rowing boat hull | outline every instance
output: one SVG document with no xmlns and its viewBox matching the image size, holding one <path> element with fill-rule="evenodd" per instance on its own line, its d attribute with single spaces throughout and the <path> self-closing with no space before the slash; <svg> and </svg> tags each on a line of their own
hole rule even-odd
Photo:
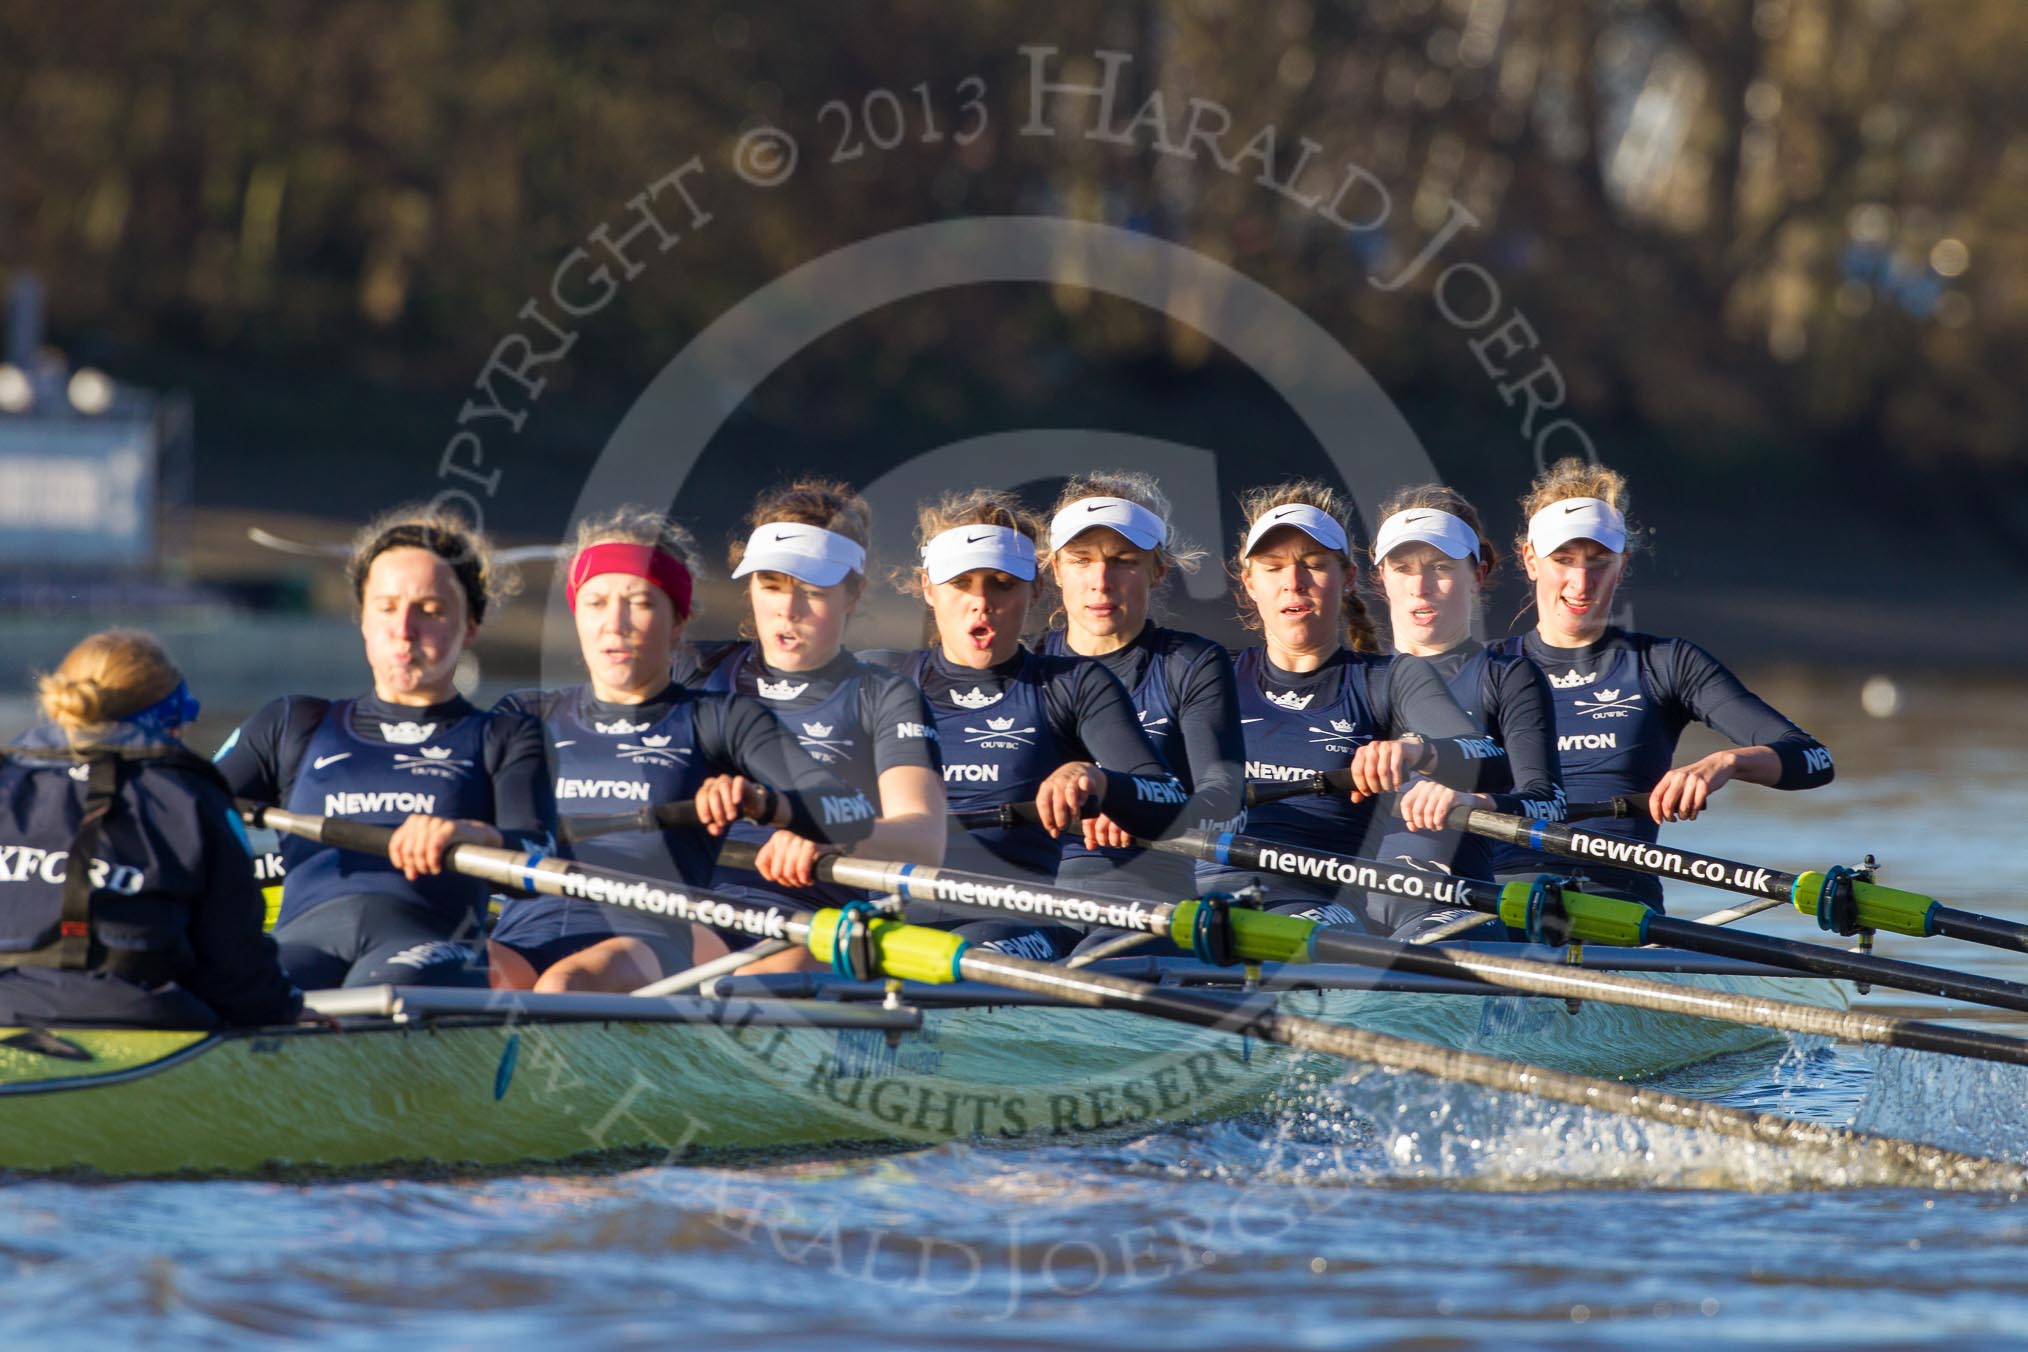
<svg viewBox="0 0 2028 1352">
<path fill-rule="evenodd" d="M 804 1002 L 809 1017 L 668 1023 L 451 1017 L 243 1035 L 65 1029 L 62 1039 L 90 1059 L 69 1059 L 0 1043 L 0 1166 L 23 1173 L 80 1172 L 119 1176 L 403 1171 L 635 1163 L 747 1153 L 796 1154 L 856 1145 L 1130 1128 L 1230 1116 L 1260 1106 L 1301 1072 L 1331 1074 L 1330 1060 L 1222 1033 L 1120 1014 L 1033 1004 L 927 1008 L 915 1029 L 880 1028 L 824 1002 Z M 1782 1042 L 1768 1031 L 1587 1004 L 1574 1014 L 1559 1000 L 1328 990 L 1290 992 L 1285 1007 L 1396 1034 L 1597 1075 L 1644 1074 Z M 1697 984 L 1825 1002 L 1830 986 L 1757 977 L 1700 977 Z"/>
</svg>

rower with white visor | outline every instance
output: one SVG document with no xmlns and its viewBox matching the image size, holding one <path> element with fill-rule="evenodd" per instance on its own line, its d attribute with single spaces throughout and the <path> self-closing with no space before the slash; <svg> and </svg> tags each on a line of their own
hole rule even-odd
<svg viewBox="0 0 2028 1352">
<path fill-rule="evenodd" d="M 1292 482 L 1255 490 L 1243 500 L 1247 525 L 1236 559 L 1246 623 L 1262 633 L 1262 642 L 1239 652 L 1235 665 L 1249 781 L 1281 782 L 1349 768 L 1353 786 L 1349 795 L 1302 795 L 1248 809 L 1246 835 L 1299 848 L 1368 856 L 1379 837 L 1378 796 L 1401 788 L 1419 773 L 1458 790 L 1477 791 L 1505 764 L 1505 752 L 1458 707 L 1437 670 L 1418 657 L 1385 655 L 1357 588 L 1345 504 L 1336 490 L 1313 482 Z M 1226 891 L 1258 885 L 1271 908 L 1335 924 L 1366 924 L 1364 899 L 1325 881 L 1312 882 L 1207 863 L 1198 868 L 1199 885 Z"/>
<path fill-rule="evenodd" d="M 1043 653 L 1092 657 L 1114 675 L 1131 695 L 1141 727 L 1158 755 L 1192 797 L 1180 818 L 1183 825 L 1212 830 L 1229 830 L 1243 803 L 1245 753 L 1230 658 L 1221 643 L 1154 623 L 1163 589 L 1176 572 L 1195 572 L 1206 553 L 1177 538 L 1171 530 L 1169 500 L 1151 475 L 1114 471 L 1075 477 L 1066 484 L 1051 514 L 1045 572 L 1058 591 L 1058 623 L 1043 637 Z M 1133 849 L 1115 823 L 1101 818 L 1096 832 L 1104 842 L 1094 850 L 1080 834 L 1065 834 L 1059 878 L 1107 892 L 1171 901 L 1194 893 L 1192 865 L 1182 856 Z"/>
<path fill-rule="evenodd" d="M 677 654 L 676 679 L 701 690 L 745 695 L 767 709 L 808 756 L 861 792 L 880 814 L 856 849 L 870 857 L 936 865 L 942 858 L 947 827 L 937 732 L 918 687 L 891 671 L 866 662 L 843 646 L 846 628 L 864 598 L 872 511 L 861 495 L 843 483 L 809 478 L 761 494 L 749 516 L 750 533 L 730 550 L 731 578 L 745 581 L 749 615 L 740 627 L 750 638 L 688 644 Z M 791 887 L 721 863 L 711 885 L 722 893 L 754 900 L 781 900 L 811 908 L 840 905 L 865 894 L 813 879 L 818 844 L 808 840 L 793 865 L 799 881 Z M 817 965 L 805 949 L 792 949 L 748 966 L 748 972 L 808 969 Z M 730 828 L 729 838 L 760 843 L 771 833 L 742 822 Z"/>
<path fill-rule="evenodd" d="M 1387 605 L 1393 651 L 1420 657 L 1437 669 L 1460 708 L 1507 751 L 1506 770 L 1490 775 L 1477 793 L 1464 793 L 1426 777 L 1411 783 L 1401 794 L 1376 854 L 1382 860 L 1410 862 L 1476 878 L 1491 877 L 1491 842 L 1446 828 L 1448 813 L 1461 804 L 1544 820 L 1564 820 L 1566 806 L 1556 743 L 1551 692 L 1542 672 L 1522 655 L 1492 652 L 1473 635 L 1484 596 L 1501 563 L 1498 546 L 1485 536 L 1477 509 L 1456 490 L 1433 482 L 1400 490 L 1384 501 L 1373 547 L 1377 590 Z M 1464 913 L 1412 898 L 1376 893 L 1368 896 L 1368 917 L 1376 929 L 1404 938 L 1433 925 L 1446 925 Z"/>
<path fill-rule="evenodd" d="M 1536 629 L 1493 645 L 1494 652 L 1527 656 L 1545 672 L 1552 691 L 1565 792 L 1572 803 L 1636 796 L 1646 810 L 1632 818 L 1589 822 L 1586 830 L 1653 844 L 1663 823 L 1695 819 L 1713 795 L 1734 780 L 1787 790 L 1816 789 L 1835 775 L 1831 755 L 1823 745 L 1753 693 L 1717 659 L 1690 641 L 1630 631 L 1610 622 L 1614 602 L 1626 577 L 1634 534 L 1626 519 L 1626 481 L 1615 471 L 1571 456 L 1539 476 L 1521 501 L 1526 530 L 1515 545 L 1535 589 Z M 1629 898 L 1662 910 L 1660 878 L 1587 862 L 1583 869 L 1587 890 Z M 1570 863 L 1546 854 L 1503 844 L 1494 853 L 1502 877 L 1570 873 Z M 1735 744 L 1681 766 L 1672 766 L 1680 735 L 1691 722 L 1701 722 Z"/>
<path fill-rule="evenodd" d="M 1038 593 L 1037 522 L 1011 495 L 985 489 L 953 495 L 919 509 L 920 567 L 904 580 L 904 589 L 923 598 L 935 633 L 930 646 L 901 658 L 901 667 L 923 690 L 939 733 L 950 807 L 957 812 L 1035 801 L 1042 825 L 1015 824 L 953 836 L 945 863 L 952 867 L 1053 883 L 1058 873 L 1064 837 L 1080 834 L 1091 847 L 1100 844 L 1101 820 L 1132 836 L 1158 836 L 1169 830 L 1188 797 L 1144 736 L 1129 694 L 1103 664 L 1089 657 L 1032 651 L 1021 640 Z M 971 941 L 1044 961 L 1062 955 L 1083 936 L 1075 928 L 976 919 L 959 910 L 914 904 L 910 919 L 954 926 Z M 1087 803 L 1101 815 L 1081 821 Z"/>
</svg>

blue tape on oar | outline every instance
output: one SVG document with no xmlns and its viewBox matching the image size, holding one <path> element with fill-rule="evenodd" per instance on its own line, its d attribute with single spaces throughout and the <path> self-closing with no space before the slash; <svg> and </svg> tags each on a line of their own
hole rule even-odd
<svg viewBox="0 0 2028 1352">
<path fill-rule="evenodd" d="M 1230 844 L 1235 838 L 1234 833 L 1221 833 L 1217 839 L 1215 847 L 1216 861 L 1222 865 L 1230 864 Z"/>
<path fill-rule="evenodd" d="M 1530 822 L 1529 848 L 1540 851 L 1543 845 L 1544 829 L 1548 824 L 1546 820 L 1537 819 Z"/>
<path fill-rule="evenodd" d="M 536 892 L 535 872 L 548 856 L 540 851 L 525 856 L 521 869 L 522 887 L 524 891 Z"/>
</svg>

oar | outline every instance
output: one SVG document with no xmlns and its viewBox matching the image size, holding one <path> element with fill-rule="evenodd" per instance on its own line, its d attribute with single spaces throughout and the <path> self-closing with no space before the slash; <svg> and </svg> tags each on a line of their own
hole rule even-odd
<svg viewBox="0 0 2028 1352">
<path fill-rule="evenodd" d="M 1349 770 L 1330 770 L 1296 781 L 1253 781 L 1246 786 L 1246 805 L 1253 807 L 1297 797 L 1350 793 Z M 958 811 L 947 814 L 954 830 L 1003 829 L 1040 823 L 1033 801 L 1003 804 L 988 808 Z M 1629 816 L 1624 798 L 1568 805 L 1568 821 Z M 1097 815 L 1095 804 L 1087 803 L 1082 816 Z M 612 829 L 654 829 L 616 826 Z M 639 814 L 627 814 L 630 821 Z"/>
<path fill-rule="evenodd" d="M 1252 807 L 1304 796 L 1347 795 L 1352 789 L 1351 770 L 1344 768 L 1316 772 L 1303 778 L 1284 781 L 1249 780 L 1245 789 L 1245 805 Z M 1604 818 L 1623 818 L 1632 815 L 1632 805 L 1626 798 L 1615 798 L 1601 801 L 1571 804 L 1566 809 L 1566 820 L 1577 821 Z"/>
<path fill-rule="evenodd" d="M 2015 951 L 2028 951 L 2028 925 L 1947 906 L 1931 896 L 1880 885 L 1848 868 L 1790 873 L 1680 849 L 1462 806 L 1451 813 L 1450 825 L 1497 840 L 1576 859 L 1750 895 L 1777 904 L 1792 904 L 1799 912 L 1816 917 L 1821 928 L 1844 935 L 1870 929 L 1920 937 L 1943 936 Z"/>
<path fill-rule="evenodd" d="M 1381 1067 L 1517 1093 L 1773 1146 L 1819 1150 L 1849 1166 L 1897 1177 L 1917 1169 L 1938 1183 L 2020 1190 L 2028 1187 L 2028 1169 L 1935 1146 L 1705 1102 L 1637 1085 L 1571 1074 L 1283 1013 L 1270 999 L 1210 997 L 1086 970 L 1073 970 L 975 949 L 953 934 L 831 908 L 806 916 L 620 872 L 503 849 L 459 843 L 446 852 L 452 869 L 497 885 L 614 905 L 733 930 L 805 943 L 813 954 L 898 979 L 940 984 L 964 979 L 1047 996 L 1075 1005 L 1131 1012 L 1188 1025 L 1210 1028 Z M 265 808 L 248 814 L 256 823 L 346 849 L 383 855 L 392 829 Z"/>
<path fill-rule="evenodd" d="M 1539 994 L 1762 1026 L 1789 1032 L 2028 1066 L 2028 1040 L 1868 1012 L 1859 1013 L 1495 955 L 1420 947 L 1302 918 L 1192 900 L 1150 904 L 953 869 L 828 854 L 815 863 L 817 878 L 836 885 L 1042 921 L 1067 921 L 1165 937 L 1210 963 L 1339 962 L 1466 980 Z M 750 868 L 755 846 L 732 841 L 722 851 L 721 863 Z"/>
<path fill-rule="evenodd" d="M 2015 982 L 1668 917 L 1638 903 L 1579 892 L 1550 877 L 1502 885 L 1240 836 L 1187 832 L 1171 839 L 1143 842 L 1151 847 L 1228 866 L 1424 900 L 1436 905 L 1462 907 L 1492 915 L 1542 941 L 1635 946 L 1654 943 L 1832 977 L 2028 1013 L 2028 987 Z"/>
<path fill-rule="evenodd" d="M 698 819 L 694 801 L 681 801 L 641 807 L 626 813 L 559 816 L 557 836 L 560 841 L 575 842 L 603 835 L 627 832 L 652 832 L 698 826 Z M 764 821 L 774 815 L 776 800 L 772 789 L 762 785 L 749 785 L 742 806 L 742 814 L 750 820 Z"/>
</svg>

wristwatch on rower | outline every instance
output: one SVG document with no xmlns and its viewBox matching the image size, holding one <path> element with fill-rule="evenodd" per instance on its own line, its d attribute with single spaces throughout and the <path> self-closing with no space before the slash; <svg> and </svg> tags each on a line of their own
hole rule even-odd
<svg viewBox="0 0 2028 1352">
<path fill-rule="evenodd" d="M 1437 758 L 1435 749 L 1429 745 L 1419 733 L 1411 731 L 1402 733 L 1397 740 L 1421 749 L 1414 764 L 1404 766 L 1405 772 L 1411 774 L 1423 772 L 1432 766 Z"/>
</svg>

